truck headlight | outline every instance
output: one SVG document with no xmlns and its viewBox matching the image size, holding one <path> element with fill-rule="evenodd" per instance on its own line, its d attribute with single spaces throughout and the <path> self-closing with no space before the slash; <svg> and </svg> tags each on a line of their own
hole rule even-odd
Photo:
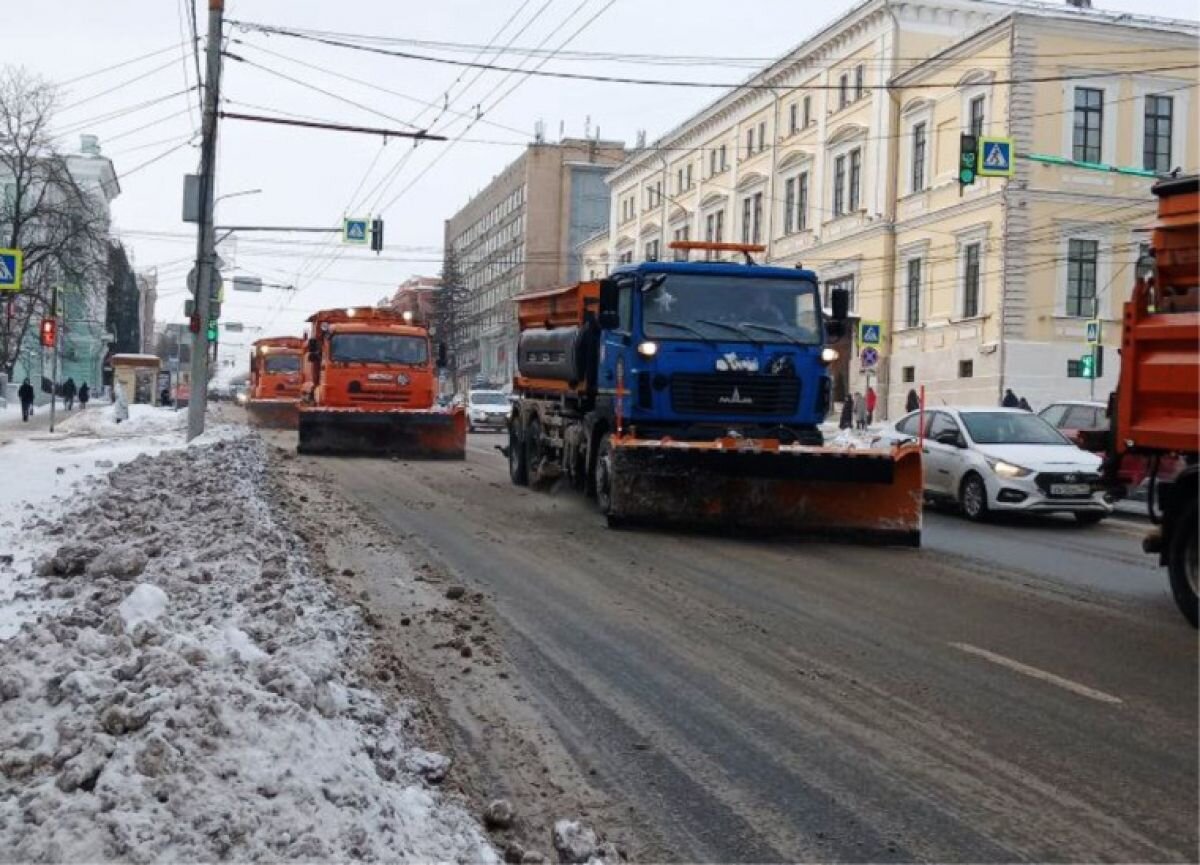
<svg viewBox="0 0 1200 865">
<path fill-rule="evenodd" d="M 656 355 L 658 350 L 658 346 L 656 342 L 650 341 L 642 341 L 637 346 L 637 352 L 644 357 L 650 358 Z"/>
<path fill-rule="evenodd" d="M 1032 474 L 1032 470 L 1009 463 L 1002 460 L 998 460 L 988 459 L 987 462 L 997 476 L 1007 478 L 1021 478 Z"/>
<path fill-rule="evenodd" d="M 836 349 L 829 347 L 822 348 L 821 357 L 821 361 L 826 364 L 831 364 L 837 360 L 840 355 Z"/>
</svg>

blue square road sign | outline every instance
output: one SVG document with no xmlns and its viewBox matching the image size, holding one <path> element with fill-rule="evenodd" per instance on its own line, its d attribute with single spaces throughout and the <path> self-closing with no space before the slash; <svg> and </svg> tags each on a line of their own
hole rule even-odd
<svg viewBox="0 0 1200 865">
<path fill-rule="evenodd" d="M 19 292 L 21 288 L 23 265 L 23 251 L 15 249 L 0 249 L 0 291 Z"/>
<path fill-rule="evenodd" d="M 369 237 L 369 219 L 348 218 L 344 220 L 343 237 L 344 242 L 356 244 L 367 244 Z"/>
<path fill-rule="evenodd" d="M 1011 138 L 988 137 L 980 137 L 979 142 L 979 155 L 977 171 L 978 176 L 991 177 L 999 176 L 1006 177 L 1012 176 L 1014 168 L 1013 161 L 1013 142 Z"/>
</svg>

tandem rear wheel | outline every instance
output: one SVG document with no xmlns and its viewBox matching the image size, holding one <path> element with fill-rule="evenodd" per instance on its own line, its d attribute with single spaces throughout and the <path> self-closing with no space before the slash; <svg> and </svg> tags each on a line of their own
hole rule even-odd
<svg viewBox="0 0 1200 865">
<path fill-rule="evenodd" d="M 1198 500 L 1194 498 L 1185 507 L 1177 518 L 1167 553 L 1167 561 L 1170 584 L 1177 606 L 1193 627 L 1198 626 L 1198 539 Z"/>
<path fill-rule="evenodd" d="M 527 486 L 529 481 L 527 457 L 523 440 L 520 434 L 519 418 L 513 417 L 509 425 L 508 446 L 507 450 L 510 478 L 513 484 L 519 486 Z"/>
</svg>

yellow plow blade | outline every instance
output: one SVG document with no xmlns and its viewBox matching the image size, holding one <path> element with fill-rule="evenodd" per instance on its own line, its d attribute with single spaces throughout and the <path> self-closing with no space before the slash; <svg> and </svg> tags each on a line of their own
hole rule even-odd
<svg viewBox="0 0 1200 865">
<path fill-rule="evenodd" d="M 298 402 L 294 399 L 252 399 L 246 404 L 247 416 L 251 425 L 255 427 L 277 429 L 296 429 L 298 422 Z"/>
<path fill-rule="evenodd" d="M 909 444 L 887 449 L 855 450 L 749 441 L 685 442 L 639 440 L 626 437 L 613 441 L 609 521 L 613 524 L 663 524 L 788 535 L 811 534 L 846 537 L 853 540 L 919 546 L 922 523 L 923 483 L 919 446 Z"/>
</svg>

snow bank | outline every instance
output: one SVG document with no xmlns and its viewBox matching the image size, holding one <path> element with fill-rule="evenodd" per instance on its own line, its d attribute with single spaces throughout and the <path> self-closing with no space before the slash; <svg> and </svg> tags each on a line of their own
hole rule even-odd
<svg viewBox="0 0 1200 865">
<path fill-rule="evenodd" d="M 21 861 L 285 861 L 352 860 L 497 862 L 478 823 L 434 784 L 445 775 L 447 760 L 416 747 L 406 736 L 407 711 L 387 704 L 355 671 L 363 668 L 371 637 L 356 612 L 342 605 L 325 582 L 311 573 L 295 536 L 274 522 L 265 494 L 265 447 L 255 438 L 142 457 L 116 469 L 69 517 L 51 527 L 59 547 L 38 562 L 37 594 L 61 605 L 4 642 L 0 665 L 0 847 L 6 859 Z M 109 565 L 94 567 L 107 553 Z"/>
<path fill-rule="evenodd" d="M 187 411 L 141 404 L 128 404 L 128 418 L 120 423 L 116 421 L 115 405 L 110 403 L 92 404 L 87 410 L 71 412 L 63 418 L 61 429 L 73 435 L 128 436 L 153 435 L 184 431 L 187 423 Z"/>
</svg>

